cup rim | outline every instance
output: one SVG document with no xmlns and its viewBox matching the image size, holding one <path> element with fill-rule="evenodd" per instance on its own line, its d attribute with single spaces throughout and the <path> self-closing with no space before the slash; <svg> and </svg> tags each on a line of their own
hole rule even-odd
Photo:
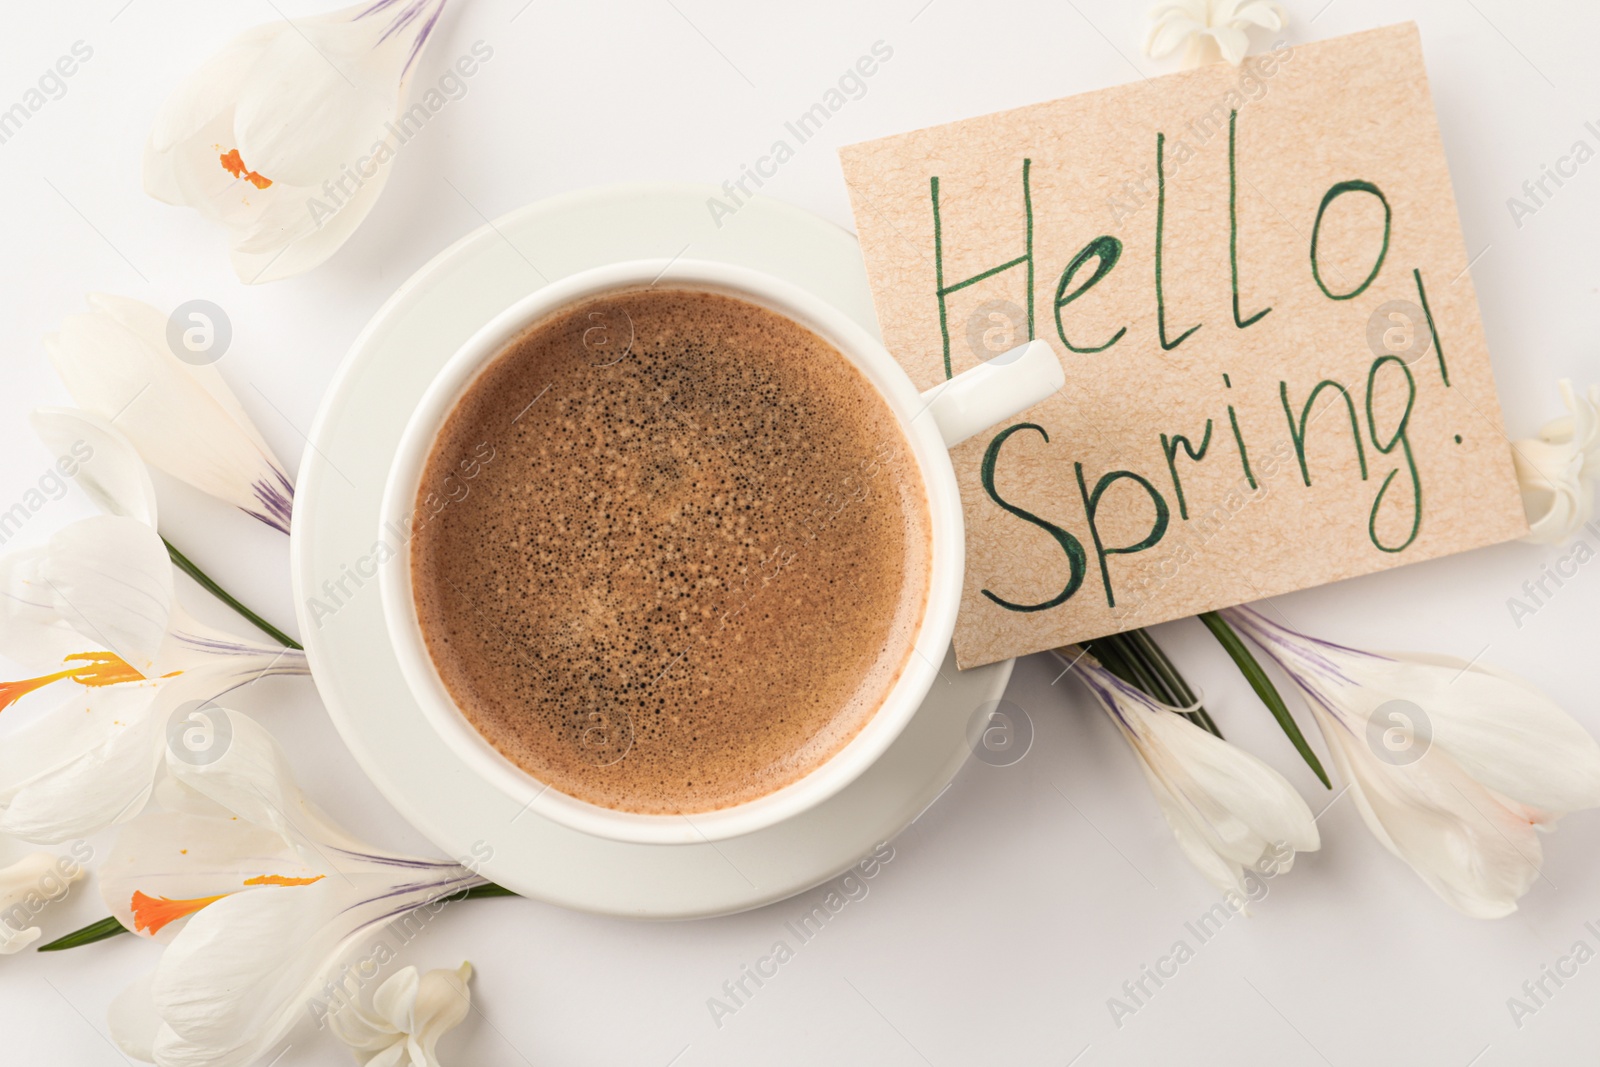
<svg viewBox="0 0 1600 1067">
<path fill-rule="evenodd" d="M 377 568 L 384 618 L 404 679 L 434 731 L 467 764 L 519 805 L 564 826 L 597 837 L 639 844 L 697 844 L 738 837 L 775 824 L 821 803 L 850 784 L 886 751 L 913 716 L 936 678 L 954 630 L 964 568 L 964 527 L 958 488 L 945 444 L 909 376 L 871 333 L 823 300 L 790 283 L 751 268 L 712 261 L 647 259 L 620 262 L 577 272 L 528 294 L 494 317 L 454 352 L 432 380 L 407 422 L 390 465 L 380 507 L 380 534 L 399 541 L 399 549 Z M 905 666 L 878 707 L 846 745 L 797 780 L 745 803 L 715 810 L 685 814 L 646 814 L 602 807 L 572 796 L 535 777 L 497 750 L 467 721 L 438 674 L 416 616 L 411 577 L 411 537 L 421 476 L 441 424 L 475 380 L 512 339 L 540 321 L 576 302 L 613 291 L 664 286 L 675 288 L 703 288 L 754 303 L 792 319 L 826 339 L 866 376 L 889 406 L 921 474 L 931 522 L 927 597 Z"/>
</svg>

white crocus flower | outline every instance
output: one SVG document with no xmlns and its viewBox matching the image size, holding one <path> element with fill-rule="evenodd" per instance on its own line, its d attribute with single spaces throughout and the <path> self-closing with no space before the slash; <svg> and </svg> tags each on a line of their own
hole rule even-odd
<svg viewBox="0 0 1600 1067">
<path fill-rule="evenodd" d="M 88 411 L 60 408 L 35 409 L 29 420 L 39 438 L 57 459 L 57 471 L 74 479 L 96 505 L 107 514 L 133 518 L 155 529 L 157 525 L 157 506 L 154 488 L 147 468 L 130 441 L 105 418 Z"/>
<path fill-rule="evenodd" d="M 1286 26 L 1287 18 L 1281 5 L 1271 0 L 1171 0 L 1159 4 L 1150 11 L 1151 26 L 1145 47 L 1146 56 L 1161 59 L 1185 45 L 1185 63 L 1191 66 L 1215 60 L 1219 56 L 1237 67 L 1249 50 L 1248 31 L 1255 26 L 1277 32 Z"/>
<path fill-rule="evenodd" d="M 1241 907 L 1250 894 L 1245 875 L 1249 871 L 1274 875 L 1289 870 L 1296 852 L 1316 851 L 1320 846 L 1319 832 L 1304 800 L 1280 774 L 1248 753 L 1192 723 L 1189 719 L 1118 678 L 1086 655 L 1076 663 L 1075 672 L 1106 711 L 1132 749 L 1185 856 L 1217 887 L 1239 895 Z"/>
<path fill-rule="evenodd" d="M 1586 396 L 1579 396 L 1568 379 L 1558 383 L 1569 414 L 1545 424 L 1538 438 L 1517 441 L 1513 445 L 1513 458 L 1531 528 L 1525 540 L 1536 543 L 1559 544 L 1571 539 L 1595 515 L 1595 481 L 1600 478 L 1600 385 L 1591 386 Z"/>
<path fill-rule="evenodd" d="M 45 852 L 35 852 L 0 870 L 0 955 L 13 954 L 40 939 L 41 929 L 29 923 L 46 904 L 64 897 L 70 884 L 83 876 L 84 872 L 82 865 Z"/>
<path fill-rule="evenodd" d="M 1382 655 L 1344 647 L 1300 634 L 1245 608 L 1226 610 L 1227 620 L 1273 657 L 1303 693 L 1364 821 L 1386 848 L 1409 864 L 1442 899 L 1468 916 L 1490 918 L 1508 915 L 1538 877 L 1543 856 L 1537 831 L 1553 829 L 1560 815 L 1600 805 L 1600 745 L 1552 700 L 1522 680 L 1486 666 L 1449 657 L 1414 654 Z"/>
<path fill-rule="evenodd" d="M 464 962 L 455 970 L 436 969 L 419 976 L 416 966 L 406 966 L 387 979 L 373 994 L 371 1010 L 351 1006 L 330 1017 L 330 1025 L 338 1037 L 351 1047 L 359 1063 L 367 1067 L 442 1067 L 435 1051 L 440 1038 L 464 1020 L 470 1009 L 471 964 Z"/>
<path fill-rule="evenodd" d="M 275 529 L 288 532 L 293 489 L 286 472 L 215 368 L 182 361 L 167 343 L 167 318 L 154 308 L 137 300 L 102 294 L 89 295 L 90 313 L 68 316 L 59 333 L 45 337 L 45 346 L 60 377 L 79 406 L 115 424 L 147 463 L 207 493 L 236 506 Z"/>
<path fill-rule="evenodd" d="M 246 283 L 277 280 L 307 271 L 332 256 L 370 212 L 386 182 L 401 139 L 396 132 L 410 75 L 441 15 L 446 0 L 374 0 L 335 12 L 296 20 L 281 19 L 242 33 L 187 78 L 159 111 L 144 154 L 145 191 L 170 204 L 193 207 L 227 229 L 235 272 Z"/>
<path fill-rule="evenodd" d="M 50 842 L 86 835 L 133 816 L 147 798 L 158 769 L 171 713 L 269 675 L 308 673 L 304 653 L 248 640 L 211 628 L 191 618 L 175 601 L 173 571 L 163 542 L 147 522 L 121 515 L 106 515 L 79 521 L 57 532 L 45 545 L 0 556 L 0 653 L 21 668 L 19 681 L 0 682 L 0 710 L 43 689 L 61 698 L 55 708 L 38 715 L 23 707 L 5 714 L 3 722 L 22 717 L 19 727 L 0 736 L 0 830 L 29 840 Z"/>
<path fill-rule="evenodd" d="M 129 989 L 111 1008 L 111 1034 L 126 1053 L 165 1067 L 231 1067 L 256 1062 L 309 1014 L 321 1021 L 349 1008 L 336 969 L 358 935 L 484 882 L 463 865 L 394 854 L 357 840 L 332 822 L 301 794 L 278 746 L 261 726 L 242 714 L 216 709 L 213 727 L 217 745 L 206 761 L 192 761 L 170 751 L 157 803 L 125 827 L 98 875 L 102 893 L 112 912 L 128 929 L 167 944 L 153 976 Z"/>
</svg>

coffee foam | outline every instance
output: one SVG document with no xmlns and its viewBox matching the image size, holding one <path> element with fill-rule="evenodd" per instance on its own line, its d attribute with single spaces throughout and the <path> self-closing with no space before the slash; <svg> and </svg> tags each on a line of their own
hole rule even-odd
<svg viewBox="0 0 1600 1067">
<path fill-rule="evenodd" d="M 643 813 L 694 813 L 744 803 L 789 784 L 831 757 L 862 729 L 906 667 L 929 587 L 931 526 L 921 475 L 891 410 L 867 380 L 828 342 L 784 316 L 716 292 L 649 289 L 607 295 L 571 307 L 529 328 L 489 364 L 457 403 L 435 441 L 422 481 L 411 563 L 417 610 L 433 664 L 466 718 L 501 753 L 544 783 L 593 804 Z M 487 456 L 475 477 L 463 478 L 467 458 Z"/>
</svg>

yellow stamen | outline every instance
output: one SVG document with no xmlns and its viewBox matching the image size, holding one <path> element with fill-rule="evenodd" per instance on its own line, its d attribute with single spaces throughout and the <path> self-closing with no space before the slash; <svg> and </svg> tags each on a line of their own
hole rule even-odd
<svg viewBox="0 0 1600 1067">
<path fill-rule="evenodd" d="M 144 676 L 114 653 L 103 651 L 70 654 L 62 660 L 68 669 L 33 678 L 0 683 L 0 709 L 7 707 L 22 697 L 56 681 L 69 678 L 87 687 L 98 687 L 144 680 Z M 82 661 L 76 666 L 70 666 L 75 661 Z"/>
<path fill-rule="evenodd" d="M 319 875 L 307 878 L 276 875 L 261 875 L 245 880 L 244 885 L 249 886 L 267 885 L 285 887 L 310 885 L 322 879 L 325 875 Z"/>
<path fill-rule="evenodd" d="M 83 685 L 96 687 L 143 680 L 145 676 L 114 653 L 101 651 L 74 654 L 64 657 L 64 664 L 82 660 L 83 665 L 72 669 L 71 678 Z"/>
</svg>

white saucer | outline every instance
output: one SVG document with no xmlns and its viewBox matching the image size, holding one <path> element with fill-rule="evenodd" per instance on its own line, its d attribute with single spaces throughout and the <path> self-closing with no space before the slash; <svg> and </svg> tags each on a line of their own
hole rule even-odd
<svg viewBox="0 0 1600 1067">
<path fill-rule="evenodd" d="M 778 901 L 834 877 L 910 824 L 945 788 L 968 757 L 967 725 L 981 706 L 1001 699 L 1012 661 L 961 672 L 948 654 L 933 690 L 901 737 L 861 778 L 814 810 L 770 829 L 713 845 L 636 845 L 590 837 L 542 818 L 474 775 L 437 737 L 406 688 L 385 628 L 376 574 L 380 500 L 393 451 L 411 411 L 440 367 L 485 321 L 550 280 L 620 260 L 685 256 L 744 264 L 791 281 L 830 301 L 877 336 L 877 324 L 858 246 L 849 233 L 802 210 L 771 200 L 749 201 L 718 229 L 705 206 L 712 186 L 640 184 L 580 192 L 529 205 L 471 234 L 428 263 L 390 298 L 358 337 L 328 389 L 298 479 L 290 545 L 297 612 L 316 683 L 338 730 L 365 772 L 400 813 L 451 857 L 480 859 L 481 874 L 525 896 L 589 912 L 636 918 L 698 918 L 731 913 Z"/>
</svg>

